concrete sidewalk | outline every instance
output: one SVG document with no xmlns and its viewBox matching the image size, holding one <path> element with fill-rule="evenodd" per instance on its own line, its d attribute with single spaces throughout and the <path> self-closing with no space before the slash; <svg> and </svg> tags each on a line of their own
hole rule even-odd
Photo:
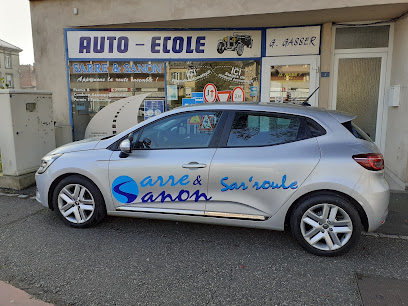
<svg viewBox="0 0 408 306">
<path fill-rule="evenodd" d="M 41 301 L 35 299 L 25 292 L 13 286 L 2 281 L 0 281 L 0 305 L 14 305 L 18 306 L 22 305 L 39 306 L 51 306 L 54 305 Z"/>
</svg>

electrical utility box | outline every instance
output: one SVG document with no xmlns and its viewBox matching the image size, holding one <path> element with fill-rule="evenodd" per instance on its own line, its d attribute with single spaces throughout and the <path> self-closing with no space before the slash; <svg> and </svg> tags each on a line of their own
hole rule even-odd
<svg viewBox="0 0 408 306">
<path fill-rule="evenodd" d="M 16 177 L 31 174 L 32 178 L 40 165 L 41 158 L 46 154 L 55 148 L 55 134 L 53 116 L 52 94 L 50 92 L 31 90 L 0 90 L 0 149 L 3 177 L 9 176 Z"/>
</svg>

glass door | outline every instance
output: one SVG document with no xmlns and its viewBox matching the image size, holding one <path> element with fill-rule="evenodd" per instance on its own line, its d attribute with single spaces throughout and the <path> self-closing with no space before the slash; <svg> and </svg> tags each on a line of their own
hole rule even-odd
<svg viewBox="0 0 408 306">
<path fill-rule="evenodd" d="M 344 54 L 335 54 L 334 71 L 332 108 L 341 111 L 347 112 L 357 116 L 354 122 L 368 134 L 381 149 L 382 145 L 382 134 L 384 98 L 384 88 L 386 60 L 386 53 L 382 53 L 372 52 L 374 53 Z"/>
<path fill-rule="evenodd" d="M 264 58 L 262 61 L 262 83 L 261 102 L 267 102 L 284 103 L 301 104 L 318 86 L 318 57 L 312 56 L 299 56 L 294 57 L 278 57 Z M 314 106 L 317 106 L 317 101 L 318 91 L 310 98 L 309 103 Z"/>
</svg>

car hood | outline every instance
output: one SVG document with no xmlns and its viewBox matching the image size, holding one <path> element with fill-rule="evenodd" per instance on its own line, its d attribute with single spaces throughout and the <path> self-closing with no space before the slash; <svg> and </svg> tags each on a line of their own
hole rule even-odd
<svg viewBox="0 0 408 306">
<path fill-rule="evenodd" d="M 61 154 L 64 153 L 80 151 L 90 150 L 94 149 L 97 144 L 99 143 L 102 138 L 103 137 L 97 137 L 93 138 L 90 138 L 79 141 L 72 142 L 59 147 L 48 153 L 47 155 Z"/>
</svg>

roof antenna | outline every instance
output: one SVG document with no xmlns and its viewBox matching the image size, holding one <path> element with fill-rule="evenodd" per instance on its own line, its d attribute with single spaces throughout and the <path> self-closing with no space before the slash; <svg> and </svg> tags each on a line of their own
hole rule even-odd
<svg viewBox="0 0 408 306">
<path fill-rule="evenodd" d="M 304 106 L 310 106 L 312 105 L 308 103 L 309 100 L 315 93 L 319 88 L 318 86 L 313 92 L 313 93 L 309 95 L 305 101 L 303 101 L 301 105 Z"/>
</svg>

